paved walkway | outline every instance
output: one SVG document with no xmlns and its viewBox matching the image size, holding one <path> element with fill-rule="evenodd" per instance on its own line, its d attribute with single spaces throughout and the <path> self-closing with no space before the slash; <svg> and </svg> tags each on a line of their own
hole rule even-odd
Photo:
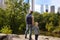
<svg viewBox="0 0 60 40">
<path fill-rule="evenodd" d="M 29 36 L 28 34 L 28 39 L 25 39 L 25 36 L 23 35 L 19 35 L 13 34 L 9 34 L 8 39 L 10 40 L 29 40 Z M 60 40 L 60 38 L 48 36 L 45 36 L 39 35 L 38 40 Z M 0 34 L 0 37 L 5 35 L 7 34 Z M 35 40 L 34 37 L 36 36 L 32 35 L 32 39 Z"/>
<path fill-rule="evenodd" d="M 42 36 L 40 35 L 38 39 L 39 40 L 60 40 L 60 38 L 48 36 Z M 15 37 L 11 39 L 16 40 L 27 40 L 29 39 L 25 39 L 24 36 L 25 35 L 19 35 L 20 38 L 15 38 Z M 32 35 L 33 40 L 34 40 L 34 37 L 36 36 Z"/>
</svg>

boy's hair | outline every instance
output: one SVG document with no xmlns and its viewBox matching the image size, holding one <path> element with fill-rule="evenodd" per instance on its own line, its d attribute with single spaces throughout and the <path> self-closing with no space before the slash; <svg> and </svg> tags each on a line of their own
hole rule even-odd
<svg viewBox="0 0 60 40">
<path fill-rule="evenodd" d="M 38 22 L 35 22 L 35 25 L 38 26 Z"/>
</svg>

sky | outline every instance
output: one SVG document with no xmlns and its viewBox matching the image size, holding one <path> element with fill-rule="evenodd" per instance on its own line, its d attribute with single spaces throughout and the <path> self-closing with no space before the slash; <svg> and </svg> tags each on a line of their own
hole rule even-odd
<svg viewBox="0 0 60 40">
<path fill-rule="evenodd" d="M 34 10 L 40 12 L 40 7 L 43 3 L 43 5 L 48 5 L 49 7 L 49 12 L 50 10 L 50 6 L 54 5 L 55 7 L 55 12 L 57 12 L 58 8 L 59 6 L 60 8 L 60 0 L 34 0 Z M 32 0 L 30 0 L 30 5 L 31 3 L 31 1 Z M 25 0 L 26 2 L 28 1 L 26 0 Z M 31 9 L 31 4 L 30 6 Z M 45 9 L 45 8 L 44 7 L 44 9 Z"/>
</svg>

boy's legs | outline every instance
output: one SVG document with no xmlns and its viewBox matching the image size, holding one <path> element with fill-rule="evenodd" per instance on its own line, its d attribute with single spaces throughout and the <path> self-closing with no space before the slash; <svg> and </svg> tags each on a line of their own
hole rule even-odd
<svg viewBox="0 0 60 40">
<path fill-rule="evenodd" d="M 35 35 L 35 40 L 38 40 L 38 35 Z"/>
</svg>

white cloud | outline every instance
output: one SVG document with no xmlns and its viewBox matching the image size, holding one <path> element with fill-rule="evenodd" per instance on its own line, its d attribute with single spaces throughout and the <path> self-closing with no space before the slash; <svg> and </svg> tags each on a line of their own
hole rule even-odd
<svg viewBox="0 0 60 40">
<path fill-rule="evenodd" d="M 35 11 L 41 12 L 40 11 L 40 5 L 35 5 Z"/>
<path fill-rule="evenodd" d="M 59 3 L 60 5 L 60 0 L 51 0 L 51 5 L 55 5 L 60 6 Z"/>
</svg>

